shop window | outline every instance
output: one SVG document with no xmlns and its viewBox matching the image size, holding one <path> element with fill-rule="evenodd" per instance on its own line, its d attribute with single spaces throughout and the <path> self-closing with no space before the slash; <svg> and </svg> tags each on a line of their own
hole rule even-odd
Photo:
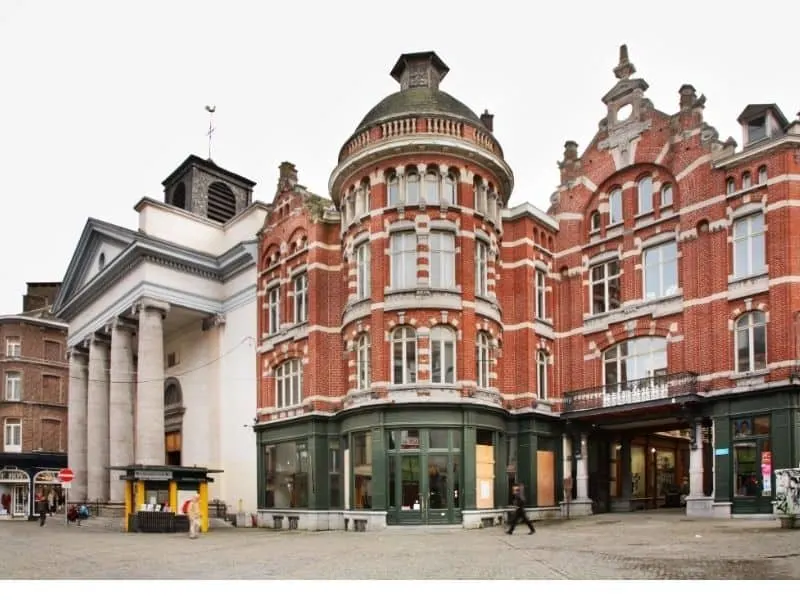
<svg viewBox="0 0 800 600">
<path fill-rule="evenodd" d="M 416 429 L 410 429 L 406 430 L 395 430 L 390 433 L 390 450 L 417 450 L 421 447 L 420 430 Z"/>
<path fill-rule="evenodd" d="M 772 456 L 770 434 L 770 418 L 767 414 L 758 416 L 737 418 L 732 423 L 733 431 L 734 495 L 740 498 L 755 498 L 761 496 L 770 497 L 772 493 Z"/>
<path fill-rule="evenodd" d="M 511 499 L 513 495 L 513 488 L 516 484 L 517 474 L 517 437 L 508 437 L 506 440 L 506 454 L 507 458 L 506 462 L 507 484 L 507 500 Z"/>
<path fill-rule="evenodd" d="M 429 432 L 429 449 L 445 450 L 449 448 L 449 430 L 445 429 L 431 429 Z"/>
<path fill-rule="evenodd" d="M 307 508 L 308 504 L 310 472 L 310 457 L 306 441 L 291 441 L 265 447 L 266 503 L 266 508 Z"/>
<path fill-rule="evenodd" d="M 367 509 L 372 508 L 372 455 L 371 432 L 361 432 L 353 434 L 352 441 L 353 457 L 354 491 L 353 506 L 357 509 Z"/>
</svg>

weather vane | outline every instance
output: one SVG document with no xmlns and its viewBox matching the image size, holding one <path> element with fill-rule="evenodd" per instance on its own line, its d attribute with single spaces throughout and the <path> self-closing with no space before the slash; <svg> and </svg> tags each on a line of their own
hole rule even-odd
<svg viewBox="0 0 800 600">
<path fill-rule="evenodd" d="M 209 114 L 209 125 L 207 133 L 208 141 L 208 160 L 211 160 L 212 136 L 215 130 L 213 123 L 213 116 L 216 109 L 216 105 L 206 105 L 205 109 Z"/>
</svg>

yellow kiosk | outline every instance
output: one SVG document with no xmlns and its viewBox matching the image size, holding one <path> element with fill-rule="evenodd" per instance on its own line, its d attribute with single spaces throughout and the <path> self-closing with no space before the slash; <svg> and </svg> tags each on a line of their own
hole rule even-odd
<svg viewBox="0 0 800 600">
<path fill-rule="evenodd" d="M 194 495 L 198 494 L 201 514 L 201 532 L 207 532 L 209 525 L 208 494 L 208 483 L 213 481 L 209 474 L 223 472 L 201 467 L 189 467 L 169 465 L 132 465 L 121 467 L 110 467 L 110 471 L 123 471 L 119 478 L 125 482 L 125 510 L 124 527 L 126 532 L 141 532 L 164 533 L 189 532 L 189 520 L 183 508 Z"/>
</svg>

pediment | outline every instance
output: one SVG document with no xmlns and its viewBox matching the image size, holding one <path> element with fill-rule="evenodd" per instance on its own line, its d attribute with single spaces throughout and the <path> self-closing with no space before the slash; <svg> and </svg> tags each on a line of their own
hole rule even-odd
<svg viewBox="0 0 800 600">
<path fill-rule="evenodd" d="M 129 247 L 135 242 L 137 236 L 136 232 L 108 223 L 89 218 L 83 231 L 64 278 L 61 289 L 54 306 L 56 312 L 65 305 L 81 290 L 91 283 L 100 273 L 106 269 Z"/>
</svg>

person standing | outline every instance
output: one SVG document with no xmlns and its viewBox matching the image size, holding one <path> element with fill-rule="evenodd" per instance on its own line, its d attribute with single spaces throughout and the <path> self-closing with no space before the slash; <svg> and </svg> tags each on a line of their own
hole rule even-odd
<svg viewBox="0 0 800 600">
<path fill-rule="evenodd" d="M 44 526 L 46 521 L 48 509 L 47 501 L 45 497 L 41 491 L 37 491 L 35 497 L 35 507 L 39 514 L 39 519 L 40 527 Z"/>
<path fill-rule="evenodd" d="M 512 504 L 516 507 L 512 517 L 509 529 L 505 533 L 512 535 L 517 524 L 521 521 L 525 523 L 529 528 L 529 535 L 535 533 L 535 527 L 528 517 L 525 511 L 525 506 L 526 500 L 522 486 L 519 484 L 515 484 L 512 489 L 513 494 L 512 499 Z"/>
<path fill-rule="evenodd" d="M 188 509 L 189 525 L 189 539 L 195 539 L 198 537 L 198 533 L 200 529 L 201 514 L 200 507 L 200 499 L 199 494 L 195 494 L 189 503 Z"/>
</svg>

